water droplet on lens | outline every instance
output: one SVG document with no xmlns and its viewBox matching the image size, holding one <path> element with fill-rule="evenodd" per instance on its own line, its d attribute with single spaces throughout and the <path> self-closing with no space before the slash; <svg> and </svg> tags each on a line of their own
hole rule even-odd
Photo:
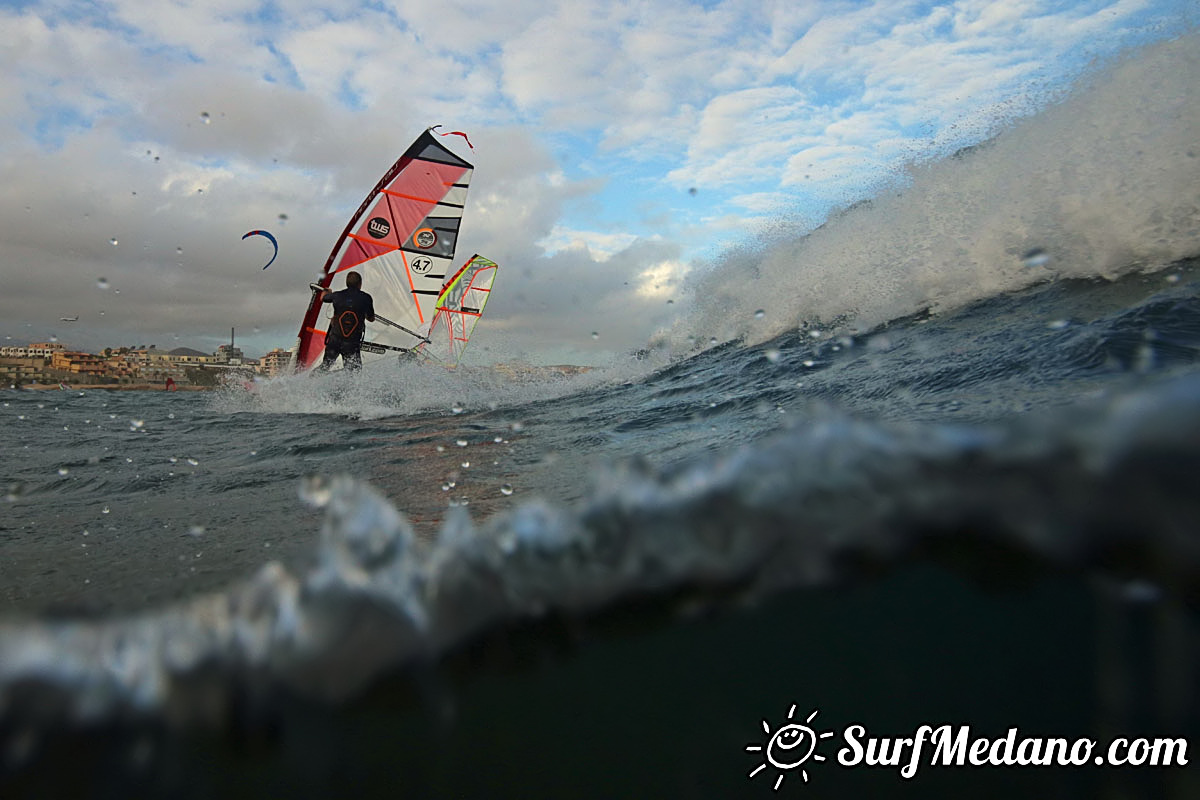
<svg viewBox="0 0 1200 800">
<path fill-rule="evenodd" d="M 110 514 L 110 510 L 109 506 L 106 505 L 102 508 L 101 513 L 104 514 Z"/>
<path fill-rule="evenodd" d="M 69 473 L 69 469 L 66 467 L 60 467 L 57 471 L 59 476 L 66 477 Z"/>
<path fill-rule="evenodd" d="M 462 447 L 467 447 L 468 445 L 468 441 L 464 439 L 460 439 L 456 441 L 457 446 Z"/>
<path fill-rule="evenodd" d="M 1033 248 L 1026 252 L 1022 257 L 1023 264 L 1027 267 L 1034 267 L 1043 266 L 1049 262 L 1050 256 L 1043 248 Z"/>
<path fill-rule="evenodd" d="M 199 463 L 197 459 L 191 458 L 187 458 L 187 463 L 192 466 L 198 466 Z"/>
<path fill-rule="evenodd" d="M 470 467 L 470 463 L 469 461 L 465 461 L 460 465 L 464 468 L 468 468 Z"/>
<path fill-rule="evenodd" d="M 117 246 L 119 243 L 117 238 L 116 237 L 112 237 L 109 241 L 112 246 Z"/>
<path fill-rule="evenodd" d="M 754 311 L 754 317 L 757 319 L 763 319 L 765 316 L 765 311 L 761 309 Z"/>
<path fill-rule="evenodd" d="M 599 336 L 598 332 L 593 331 L 591 334 L 591 338 L 594 340 L 598 340 Z"/>
<path fill-rule="evenodd" d="M 514 491 L 513 487 L 509 484 L 505 483 L 500 488 L 501 493 L 506 496 L 511 496 Z"/>
<path fill-rule="evenodd" d="M 453 414 L 459 414 L 463 413 L 464 408 L 461 404 L 456 402 L 452 405 L 451 410 Z"/>
<path fill-rule="evenodd" d="M 311 476 L 302 480 L 299 492 L 300 499 L 313 508 L 324 508 L 332 498 L 332 490 L 329 480 L 323 476 Z"/>
<path fill-rule="evenodd" d="M 103 290 L 107 290 L 109 287 L 109 283 L 105 277 L 99 277 L 97 280 L 97 288 Z"/>
<path fill-rule="evenodd" d="M 514 532 L 505 530 L 498 538 L 497 542 L 501 550 L 507 554 L 512 554 L 517 549 L 517 536 Z"/>
<path fill-rule="evenodd" d="M 776 363 L 780 360 L 781 354 L 780 350 L 776 349 L 767 349 L 764 354 L 767 360 L 772 363 Z"/>
<path fill-rule="evenodd" d="M 200 112 L 200 117 L 201 121 L 205 124 L 210 124 L 211 120 L 209 113 L 206 111 Z"/>
</svg>

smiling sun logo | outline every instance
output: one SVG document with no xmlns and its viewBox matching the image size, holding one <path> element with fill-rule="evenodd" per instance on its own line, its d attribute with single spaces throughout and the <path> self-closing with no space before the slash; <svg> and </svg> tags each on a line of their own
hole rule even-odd
<svg viewBox="0 0 1200 800">
<path fill-rule="evenodd" d="M 833 736 L 834 731 L 826 731 L 818 734 L 809 726 L 819 713 L 814 709 L 803 725 L 789 722 L 772 733 L 771 726 L 765 719 L 762 723 L 763 732 L 769 737 L 765 744 L 746 745 L 746 752 L 765 752 L 765 761 L 754 768 L 748 776 L 751 780 L 770 765 L 779 770 L 773 789 L 778 792 L 788 771 L 800 768 L 800 776 L 808 783 L 808 773 L 802 766 L 810 757 L 814 761 L 825 761 L 825 757 L 815 752 L 819 740 Z M 787 720 L 792 720 L 797 706 L 792 705 L 787 715 Z"/>
</svg>

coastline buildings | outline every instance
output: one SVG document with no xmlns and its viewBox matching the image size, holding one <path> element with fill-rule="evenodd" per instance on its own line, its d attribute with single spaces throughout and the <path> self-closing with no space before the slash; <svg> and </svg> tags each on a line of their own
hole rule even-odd
<svg viewBox="0 0 1200 800">
<path fill-rule="evenodd" d="M 291 361 L 292 351 L 280 348 L 275 348 L 264 355 L 260 361 L 260 372 L 268 377 L 274 377 L 285 371 Z"/>
<path fill-rule="evenodd" d="M 229 345 L 221 345 L 215 353 L 210 354 L 184 347 L 162 352 L 155 345 L 130 347 L 106 348 L 99 354 L 70 350 L 60 342 L 45 342 L 19 346 L 0 346 L 0 386 L 17 386 L 27 384 L 121 384 L 164 383 L 169 378 L 179 385 L 217 385 L 222 374 L 231 371 L 249 375 L 260 373 L 275 375 L 285 368 L 290 358 L 290 351 L 275 349 L 262 360 L 247 358 L 231 341 Z"/>
<path fill-rule="evenodd" d="M 0 356 L 0 386 L 17 386 L 40 381 L 43 375 L 45 360 L 41 358 L 13 357 Z"/>
<path fill-rule="evenodd" d="M 65 350 L 64 344 L 55 342 L 36 343 L 25 346 L 8 346 L 0 347 L 0 357 L 31 358 L 51 358 L 54 353 Z"/>
<path fill-rule="evenodd" d="M 68 351 L 64 349 L 55 351 L 50 359 L 50 368 L 55 371 L 68 373 L 75 375 L 98 377 L 106 375 L 108 371 L 108 367 L 104 358 L 100 356 L 81 352 Z"/>
</svg>

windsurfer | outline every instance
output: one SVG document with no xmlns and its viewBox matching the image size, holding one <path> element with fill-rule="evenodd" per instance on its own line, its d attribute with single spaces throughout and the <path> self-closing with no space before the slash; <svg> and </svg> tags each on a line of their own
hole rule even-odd
<svg viewBox="0 0 1200 800">
<path fill-rule="evenodd" d="M 324 359 L 320 366 L 322 370 L 329 370 L 340 355 L 343 360 L 343 368 L 355 370 L 360 369 L 362 364 L 360 350 L 365 330 L 365 322 L 375 322 L 375 316 L 372 296 L 361 289 L 362 279 L 359 273 L 352 271 L 346 274 L 346 289 L 333 293 L 328 288 L 322 289 L 322 303 L 333 303 L 333 316 L 326 335 Z"/>
</svg>

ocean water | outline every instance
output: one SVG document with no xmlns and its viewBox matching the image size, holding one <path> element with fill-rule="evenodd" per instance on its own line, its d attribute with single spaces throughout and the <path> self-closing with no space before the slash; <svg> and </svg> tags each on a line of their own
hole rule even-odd
<svg viewBox="0 0 1200 800">
<path fill-rule="evenodd" d="M 920 725 L 969 725 L 974 736 L 1090 739 L 1182 737 L 1195 758 L 1200 664 L 1200 103 L 1200 49 L 1192 36 L 1130 54 L 1061 102 L 978 147 L 919 167 L 812 233 L 729 254 L 700 271 L 684 315 L 637 358 L 574 376 L 400 367 L 346 376 L 292 377 L 210 393 L 59 391 L 0 392 L 4 502 L 0 509 L 0 785 L 4 796 L 764 797 L 768 796 L 1197 797 L 1196 767 L 928 766 L 906 780 L 897 766 L 842 766 L 842 732 L 858 723 L 878 737 L 910 738 Z M 803 718 L 813 735 L 834 730 L 801 765 L 764 759 L 773 734 Z"/>
</svg>

